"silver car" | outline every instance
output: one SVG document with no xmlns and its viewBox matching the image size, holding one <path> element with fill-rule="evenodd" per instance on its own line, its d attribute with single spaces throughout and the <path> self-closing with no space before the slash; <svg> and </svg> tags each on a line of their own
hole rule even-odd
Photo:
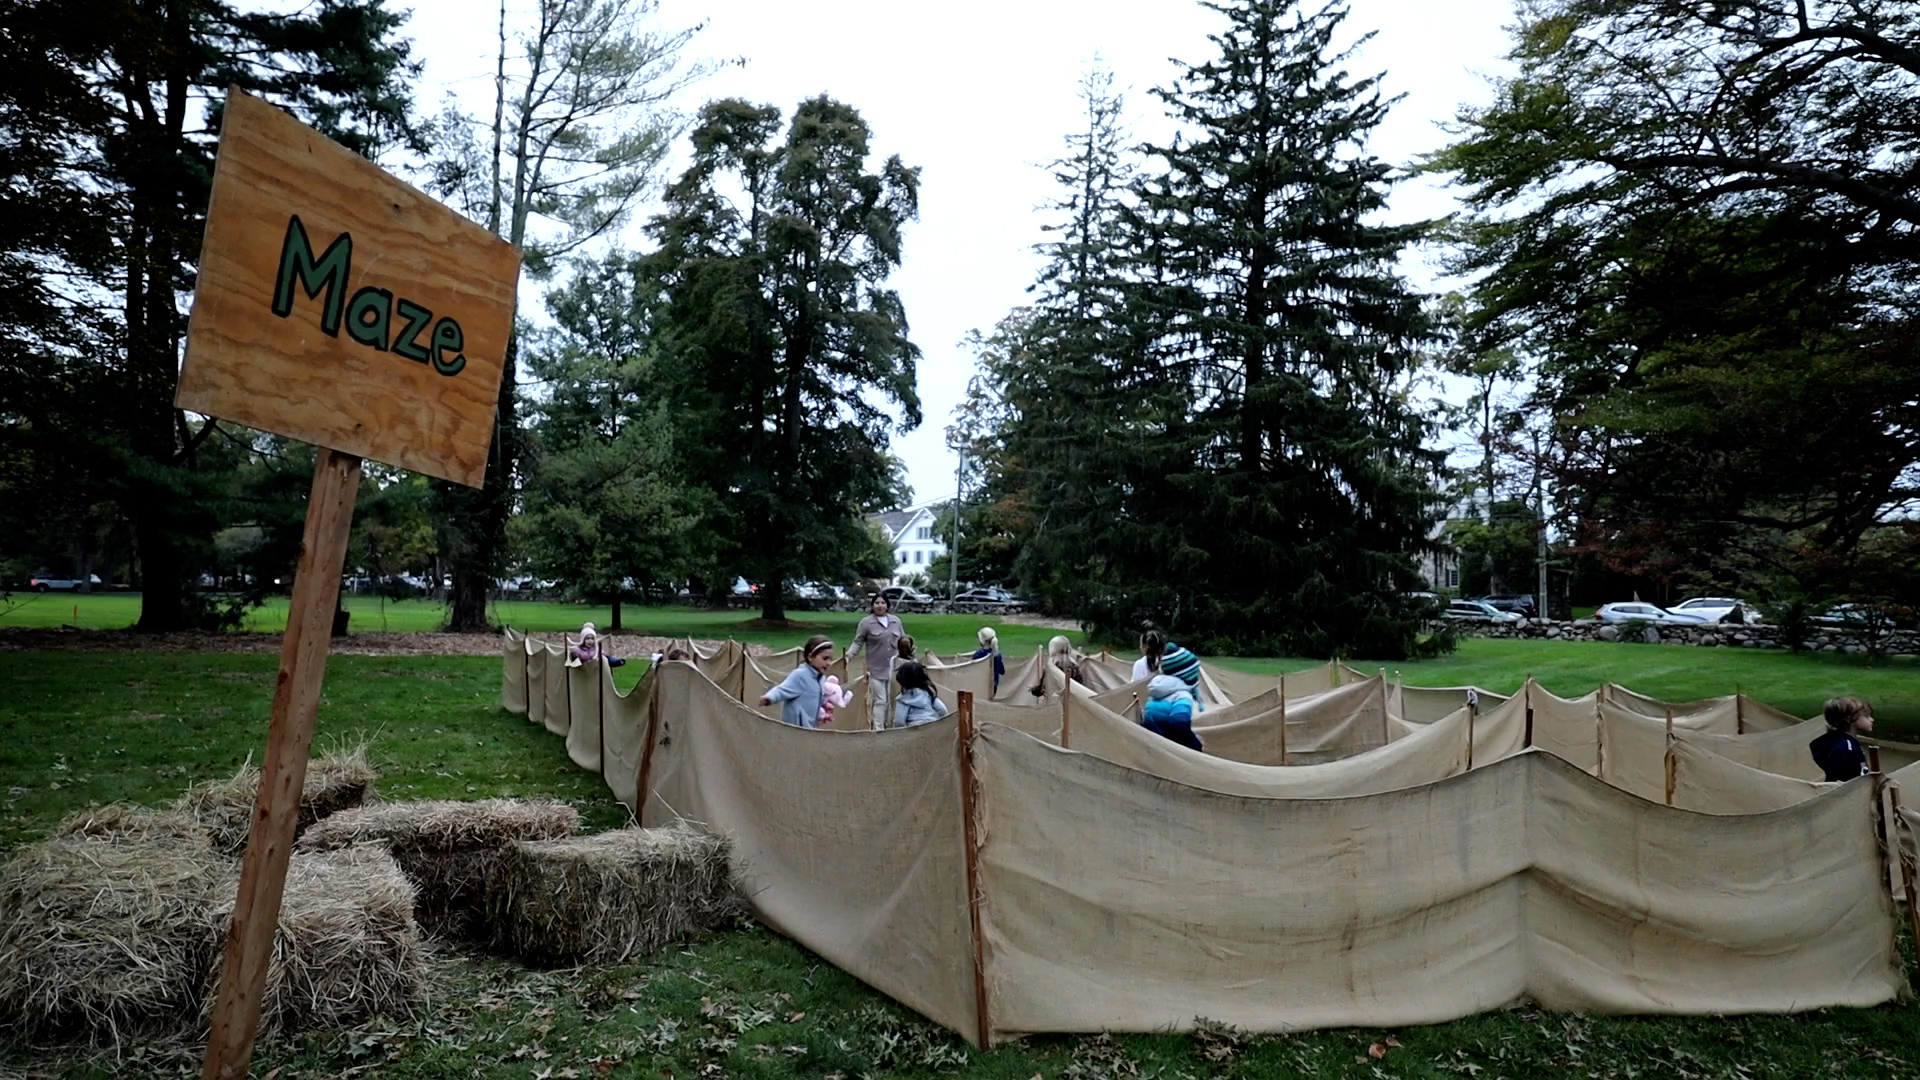
<svg viewBox="0 0 1920 1080">
<path fill-rule="evenodd" d="M 1650 603 L 1636 601 L 1605 604 L 1596 610 L 1595 617 L 1603 623 L 1616 624 L 1635 622 L 1676 625 L 1704 625 L 1710 620 L 1699 615 L 1667 610 Z"/>
</svg>

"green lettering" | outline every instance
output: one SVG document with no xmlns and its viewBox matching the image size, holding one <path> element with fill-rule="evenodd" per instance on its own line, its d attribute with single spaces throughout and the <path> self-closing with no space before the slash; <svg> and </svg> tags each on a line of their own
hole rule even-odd
<svg viewBox="0 0 1920 1080">
<path fill-rule="evenodd" d="M 397 313 L 407 321 L 392 343 L 392 351 L 406 358 L 424 363 L 429 360 L 429 351 L 417 340 L 432 322 L 433 312 L 405 298 L 400 298 L 397 303 Z"/>
<path fill-rule="evenodd" d="M 342 232 L 316 260 L 305 228 L 299 217 L 293 214 L 290 219 L 283 245 L 271 310 L 278 316 L 287 317 L 292 313 L 296 281 L 310 299 L 319 299 L 323 289 L 327 295 L 322 302 L 321 328 L 328 336 L 338 336 L 345 299 L 345 290 L 351 266 L 352 242 L 350 234 Z"/>
<path fill-rule="evenodd" d="M 433 365 L 436 371 L 445 376 L 455 375 L 465 367 L 466 359 L 461 352 L 464 346 L 464 334 L 457 321 L 450 317 L 444 317 L 435 325 L 433 336 Z M 456 354 L 452 360 L 447 360 L 445 355 L 450 352 Z"/>
<path fill-rule="evenodd" d="M 357 291 L 347 305 L 347 330 L 352 339 L 362 344 L 384 351 L 388 348 L 393 295 L 390 291 L 367 285 Z"/>
</svg>

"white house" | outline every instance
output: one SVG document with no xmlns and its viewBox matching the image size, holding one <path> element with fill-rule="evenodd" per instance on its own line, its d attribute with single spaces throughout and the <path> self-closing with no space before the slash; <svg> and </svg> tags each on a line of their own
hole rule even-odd
<svg viewBox="0 0 1920 1080">
<path fill-rule="evenodd" d="M 936 514 L 946 504 L 931 504 L 870 516 L 886 533 L 893 547 L 895 563 L 893 578 L 898 583 L 919 574 L 926 574 L 936 558 L 946 553 L 947 547 L 937 534 L 934 526 Z"/>
</svg>

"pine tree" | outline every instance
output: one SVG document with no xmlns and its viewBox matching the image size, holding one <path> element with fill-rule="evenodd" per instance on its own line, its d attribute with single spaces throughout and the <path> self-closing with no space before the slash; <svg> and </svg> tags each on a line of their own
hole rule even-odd
<svg viewBox="0 0 1920 1080">
<path fill-rule="evenodd" d="M 534 408 L 534 421 L 527 441 L 525 510 L 513 521 L 537 573 L 586 594 L 609 596 L 612 601 L 611 629 L 621 629 L 623 594 L 671 582 L 687 564 L 686 532 L 692 523 L 691 497 L 679 482 L 670 458 L 672 432 L 655 367 L 649 312 L 635 288 L 631 257 L 619 254 L 580 266 L 566 284 L 546 298 L 555 325 L 532 336 L 527 360 L 535 378 L 550 390 Z"/>
<path fill-rule="evenodd" d="M 863 514 L 894 503 L 900 486 L 887 450 L 886 429 L 894 420 L 879 403 L 897 405 L 902 430 L 922 419 L 914 383 L 918 348 L 908 339 L 905 311 L 886 281 L 900 260 L 902 226 L 917 213 L 918 173 L 892 158 L 868 173 L 870 131 L 855 109 L 823 97 L 802 102 L 780 141 L 780 111 L 731 99 L 706 105 L 693 132 L 693 162 L 667 193 L 667 210 L 650 227 L 662 246 L 648 261 L 662 330 L 661 383 L 671 405 L 683 475 L 711 501 L 704 528 L 725 568 L 761 583 L 765 619 L 784 619 L 783 583 L 842 572 L 871 546 Z"/>
<path fill-rule="evenodd" d="M 1129 317 L 1153 333 L 1147 378 L 1126 388 L 1139 396 L 1136 429 L 1154 441 L 1148 469 L 1102 478 L 1127 490 L 1126 505 L 1092 540 L 1108 577 L 1082 615 L 1108 635 L 1126 635 L 1144 618 L 1160 622 L 1195 647 L 1250 653 L 1405 655 L 1414 645 L 1417 617 L 1401 593 L 1418 586 L 1412 557 L 1430 543 L 1438 456 L 1421 449 L 1426 423 L 1406 399 L 1403 383 L 1430 325 L 1419 297 L 1395 274 L 1394 261 L 1421 226 L 1377 224 L 1390 183 L 1390 167 L 1367 154 L 1366 141 L 1388 111 L 1375 77 L 1352 79 L 1332 45 L 1347 12 L 1339 3 L 1308 13 L 1283 0 L 1209 4 L 1227 19 L 1216 58 L 1188 69 L 1171 88 L 1155 91 L 1183 132 L 1171 145 L 1147 148 L 1157 166 L 1138 186 Z"/>
<path fill-rule="evenodd" d="M 682 65 L 681 52 L 698 28 L 664 31 L 654 27 L 658 0 L 538 0 L 511 66 L 506 6 L 500 6 L 494 109 L 487 148 L 476 135 L 478 125 L 452 110 L 442 117 L 443 146 L 434 166 L 434 187 L 492 230 L 523 249 L 528 276 L 544 280 L 563 258 L 610 236 L 653 189 L 673 132 L 674 119 L 665 104 L 670 96 L 709 70 L 702 64 Z M 508 344 L 487 475 L 478 490 L 438 480 L 433 484 L 442 548 L 454 567 L 448 629 L 468 631 L 486 629 L 485 593 L 506 559 L 509 520 L 522 449 L 518 379 L 521 336 L 518 325 Z M 534 219 L 559 228 L 541 231 Z"/>
<path fill-rule="evenodd" d="M 408 113 L 405 81 L 419 70 L 398 30 L 405 17 L 379 0 L 322 0 L 287 15 L 242 10 L 222 0 L 131 0 L 103 12 L 87 6 L 60 14 L 90 41 L 68 44 L 99 114 L 91 117 L 91 191 L 109 191 L 114 252 L 110 266 L 82 266 L 90 287 L 113 296 L 119 349 L 93 358 L 114 390 L 87 401 L 104 449 L 73 458 L 108 491 L 135 531 L 142 590 L 140 629 L 177 630 L 189 620 L 186 586 L 192 556 L 209 548 L 218 519 L 208 510 L 224 481 L 199 469 L 201 449 L 222 427 L 217 422 L 193 426 L 173 404 L 186 325 L 185 304 L 200 246 L 219 123 L 219 102 L 233 84 L 287 108 L 346 146 L 370 157 L 399 143 L 421 148 Z"/>
<path fill-rule="evenodd" d="M 1049 239 L 1035 248 L 1047 261 L 1035 284 L 1036 303 L 1009 314 L 988 334 L 969 337 L 980 370 L 949 436 L 984 466 L 983 505 L 973 535 L 992 537 L 1006 556 L 980 568 L 1001 571 L 1058 610 L 1077 611 L 1101 585 L 1092 533 L 1123 510 L 1121 476 L 1147 455 L 1125 386 L 1140 344 L 1127 323 L 1124 288 L 1129 270 L 1123 219 L 1132 166 L 1121 121 L 1125 105 L 1108 72 L 1096 69 L 1084 76 L 1080 88 L 1086 125 L 1067 137 L 1067 154 L 1048 166 L 1061 194 L 1050 206 Z"/>
</svg>

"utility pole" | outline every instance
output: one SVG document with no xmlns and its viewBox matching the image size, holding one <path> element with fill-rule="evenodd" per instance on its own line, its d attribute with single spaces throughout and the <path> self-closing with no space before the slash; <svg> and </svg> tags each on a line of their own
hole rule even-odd
<svg viewBox="0 0 1920 1080">
<path fill-rule="evenodd" d="M 949 604 L 958 595 L 957 582 L 957 569 L 961 528 L 961 513 L 964 488 L 964 448 L 955 447 L 958 456 L 956 468 L 956 499 L 953 507 L 952 524 L 952 541 L 950 545 L 949 558 L 950 579 L 949 586 Z"/>
<path fill-rule="evenodd" d="M 1537 558 L 1538 590 L 1536 598 L 1536 610 L 1539 618 L 1547 618 L 1549 614 L 1547 517 L 1544 490 L 1540 436 L 1537 430 L 1533 435 L 1534 449 L 1534 497 L 1537 522 Z"/>
</svg>

